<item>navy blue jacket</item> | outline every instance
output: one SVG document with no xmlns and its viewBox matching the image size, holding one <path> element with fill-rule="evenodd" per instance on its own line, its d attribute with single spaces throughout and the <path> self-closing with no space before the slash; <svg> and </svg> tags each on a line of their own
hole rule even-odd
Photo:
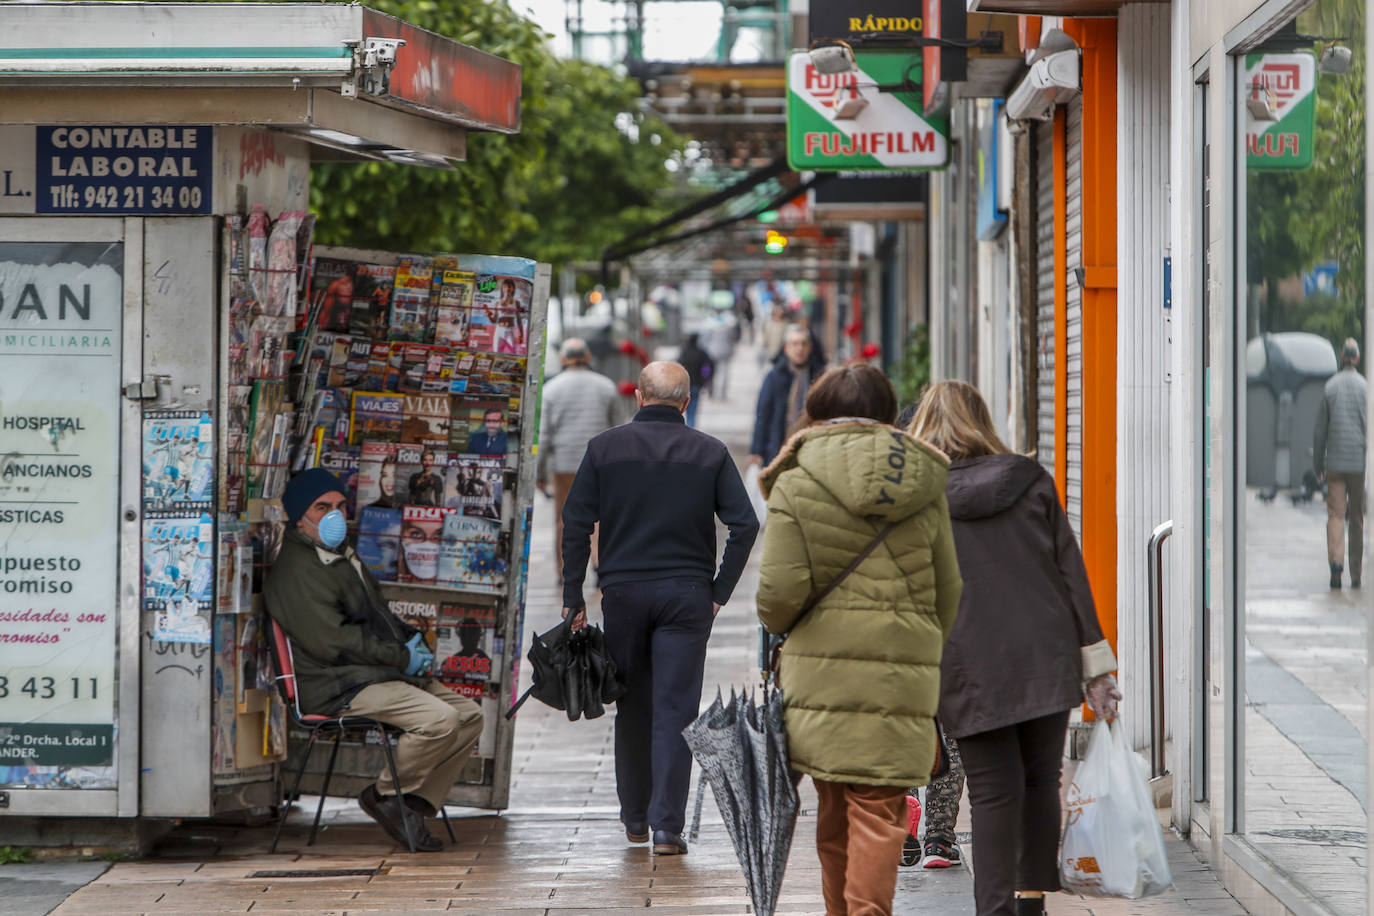
<svg viewBox="0 0 1374 916">
<path fill-rule="evenodd" d="M 600 522 L 598 579 L 602 587 L 621 583 L 683 577 L 711 579 L 713 601 L 726 604 L 738 581 L 760 526 L 735 464 L 722 441 L 686 426 L 679 410 L 668 405 L 646 405 L 630 421 L 591 438 L 563 510 L 562 552 L 565 607 L 584 607 L 583 586 L 594 526 Z M 716 568 L 716 516 L 729 528 L 721 564 Z"/>
<path fill-rule="evenodd" d="M 778 360 L 764 378 L 759 392 L 750 454 L 761 456 L 764 465 L 769 464 L 780 450 L 787 437 L 788 427 L 787 418 L 788 406 L 787 402 L 794 376 L 790 362 L 784 357 Z"/>
</svg>

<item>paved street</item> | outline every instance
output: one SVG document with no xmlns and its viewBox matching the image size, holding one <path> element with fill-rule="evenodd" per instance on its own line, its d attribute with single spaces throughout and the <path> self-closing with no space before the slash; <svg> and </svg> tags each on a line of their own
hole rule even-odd
<svg viewBox="0 0 1374 916">
<path fill-rule="evenodd" d="M 500 814 L 453 809 L 457 842 L 441 853 L 411 856 L 395 848 L 349 798 L 330 801 L 319 842 L 308 849 L 303 845 L 310 818 L 295 812 L 277 856 L 266 855 L 271 829 L 186 824 L 148 860 L 115 864 L 55 910 L 58 914 L 193 913 L 406 913 L 445 909 L 461 913 L 533 916 L 643 912 L 703 915 L 752 912 L 737 862 L 708 790 L 699 834 L 688 856 L 654 859 L 646 846 L 627 847 L 617 820 L 610 716 L 591 722 L 568 723 L 564 715 L 532 702 L 520 713 L 511 809 Z M 1181 841 L 1171 837 L 1168 844 L 1177 890 L 1146 901 L 1091 901 L 1054 894 L 1049 904 L 1050 913 L 1101 916 L 1197 914 L 1239 916 L 1244 913 Z M 756 627 L 750 598 L 757 582 L 757 564 L 752 562 L 733 600 L 717 619 L 706 676 L 708 703 L 717 686 L 753 683 Z M 957 916 L 973 913 L 970 868 L 900 871 L 897 913 Z M 822 913 L 819 865 L 814 849 L 815 797 L 807 781 L 779 913 Z M 735 359 L 730 401 L 707 400 L 700 423 L 744 454 L 759 371 L 751 351 Z M 549 503 L 538 497 L 532 569 L 527 632 L 545 629 L 556 620 L 558 600 L 553 578 Z M 958 826 L 966 855 L 976 868 L 976 845 L 968 842 L 967 805 Z M 5 899 L 16 875 L 14 867 L 0 867 L 0 899 Z M 49 907 L 59 903 L 66 888 L 49 891 Z"/>
</svg>

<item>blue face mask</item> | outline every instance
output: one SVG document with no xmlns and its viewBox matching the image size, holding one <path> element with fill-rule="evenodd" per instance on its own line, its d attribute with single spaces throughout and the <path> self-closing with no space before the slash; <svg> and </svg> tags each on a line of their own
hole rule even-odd
<svg viewBox="0 0 1374 916">
<path fill-rule="evenodd" d="M 336 509 L 329 512 L 320 519 L 317 528 L 320 541 L 327 547 L 333 548 L 343 543 L 347 532 L 347 525 L 345 517 L 341 511 Z"/>
</svg>

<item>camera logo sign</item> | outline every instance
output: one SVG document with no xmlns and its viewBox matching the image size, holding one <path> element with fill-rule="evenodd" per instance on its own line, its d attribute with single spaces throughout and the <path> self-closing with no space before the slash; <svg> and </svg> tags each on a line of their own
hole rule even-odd
<svg viewBox="0 0 1374 916">
<path fill-rule="evenodd" d="M 1315 133 L 1316 87 L 1316 61 L 1312 53 L 1254 53 L 1246 57 L 1245 86 L 1247 168 L 1257 170 L 1294 170 L 1307 168 L 1312 164 Z"/>
</svg>

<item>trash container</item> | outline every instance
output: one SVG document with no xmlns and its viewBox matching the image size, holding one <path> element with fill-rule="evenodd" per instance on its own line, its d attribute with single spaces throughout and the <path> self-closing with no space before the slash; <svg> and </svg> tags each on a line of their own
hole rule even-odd
<svg viewBox="0 0 1374 916">
<path fill-rule="evenodd" d="M 1248 486 L 1289 488 L 1301 486 L 1305 474 L 1312 469 L 1312 444 L 1315 421 L 1326 380 L 1338 370 L 1335 349 L 1325 337 L 1305 332 L 1264 333 L 1247 343 L 1246 480 Z"/>
</svg>

